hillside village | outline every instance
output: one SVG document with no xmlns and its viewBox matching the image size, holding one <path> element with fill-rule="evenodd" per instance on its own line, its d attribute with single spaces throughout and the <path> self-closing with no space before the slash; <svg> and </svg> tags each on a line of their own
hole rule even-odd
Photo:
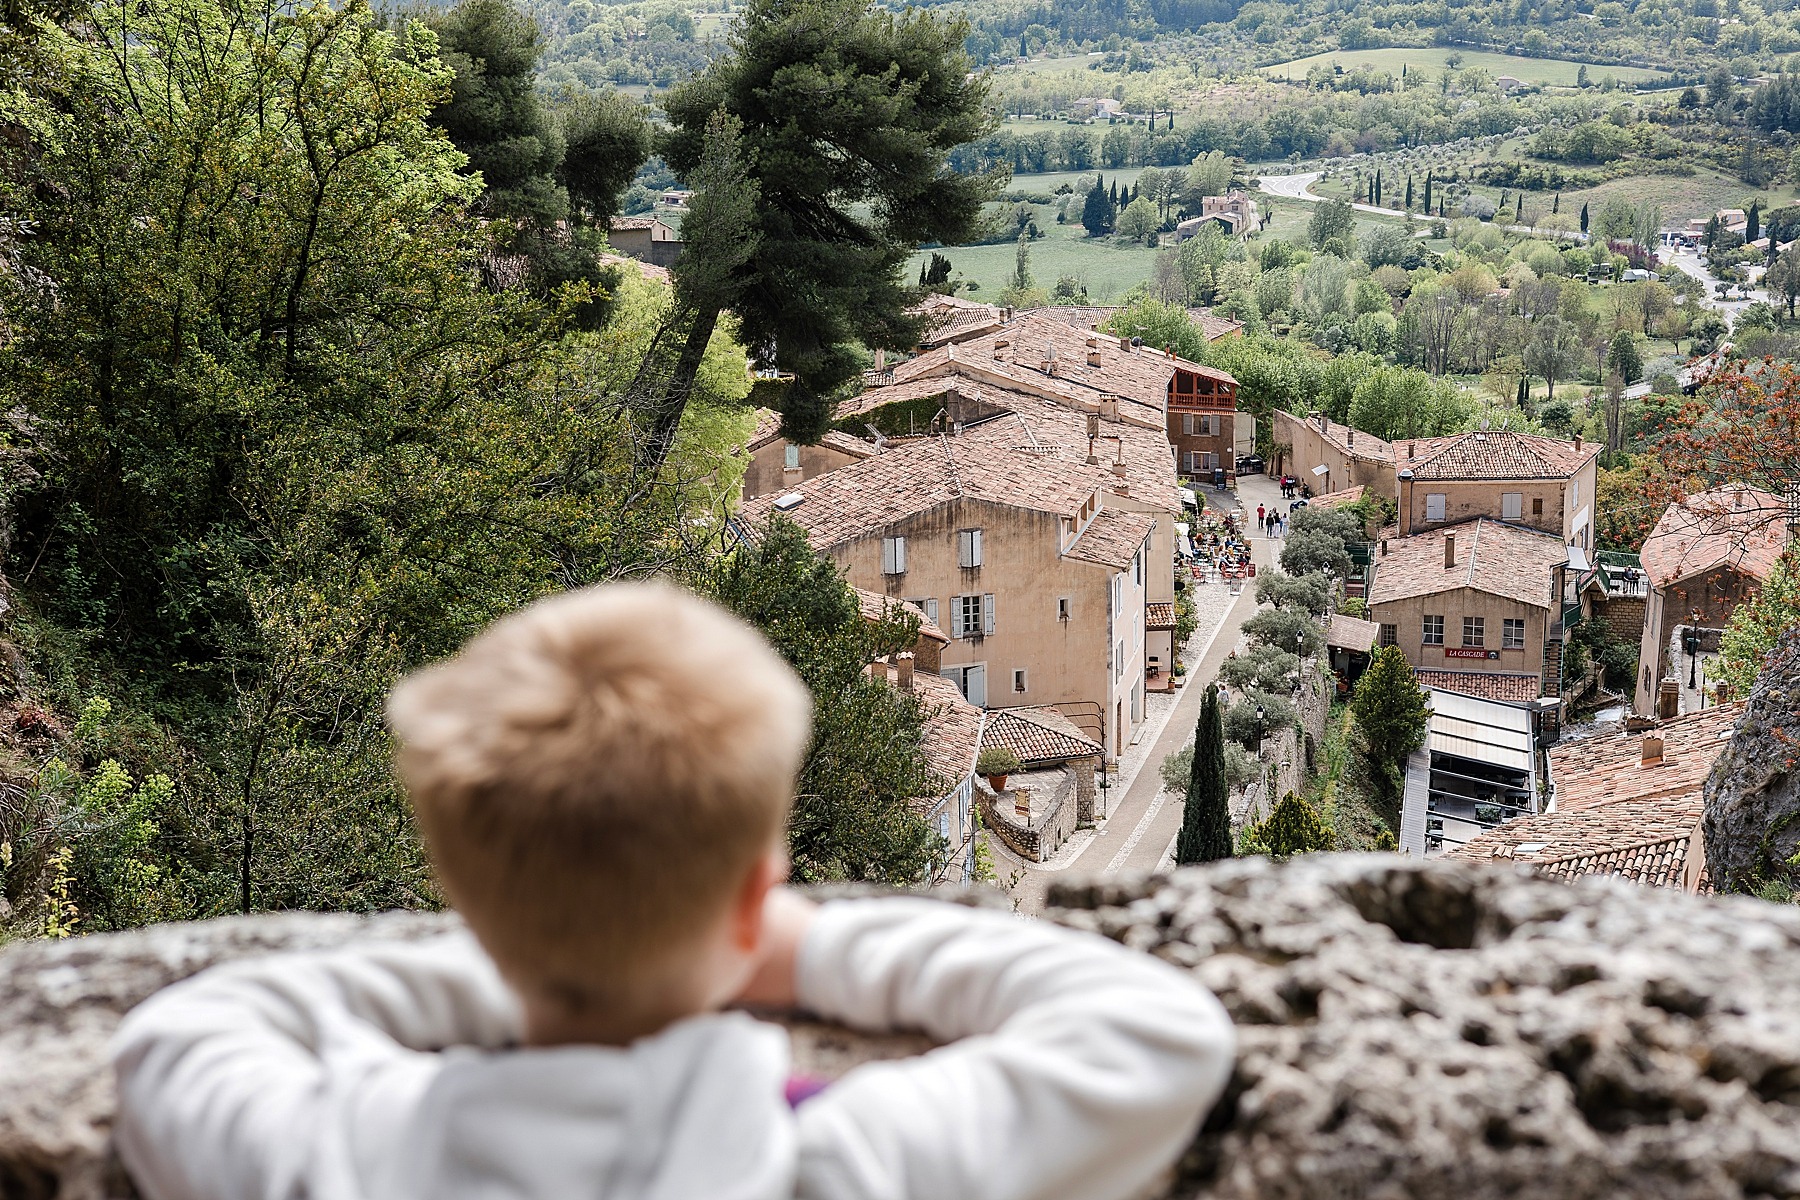
<svg viewBox="0 0 1800 1200">
<path fill-rule="evenodd" d="M 1314 414 L 1274 412 L 1266 465 L 1230 374 L 1102 330 L 1116 308 L 1013 310 L 940 295 L 918 310 L 929 320 L 916 355 L 878 363 L 817 445 L 790 443 L 767 411 L 750 441 L 737 536 L 754 540 L 771 520 L 793 521 L 845 576 L 872 615 L 895 605 L 918 619 L 919 643 L 870 669 L 931 707 L 927 747 L 948 786 L 922 807 L 947 844 L 938 879 L 973 879 L 983 830 L 1002 877 L 1028 905 L 1043 873 L 1075 865 L 1088 872 L 1170 864 L 1182 814 L 1157 777 L 1160 762 L 1190 742 L 1201 694 L 1241 657 L 1259 652 L 1243 626 L 1262 610 L 1255 581 L 1281 571 L 1288 535 L 1329 512 L 1355 513 L 1328 608 L 1306 615 L 1317 636 L 1299 635 L 1291 735 L 1280 739 L 1258 709 L 1254 743 L 1261 759 L 1233 793 L 1234 825 L 1253 828 L 1273 807 L 1265 771 L 1301 787 L 1326 770 L 1324 714 L 1331 697 L 1348 696 L 1375 653 L 1395 647 L 1430 697 L 1429 735 L 1407 761 L 1395 845 L 1404 855 L 1529 863 L 1548 877 L 1614 876 L 1692 892 L 1709 890 L 1699 829 L 1701 787 L 1739 708 L 1723 685 L 1704 678 L 1730 614 L 1767 578 L 1795 526 L 1777 498 L 1742 487 L 1669 505 L 1638 556 L 1596 550 L 1598 444 L 1487 428 L 1391 443 Z M 1601 692 L 1601 667 L 1569 653 L 1585 622 L 1641 647 L 1637 686 Z M 1188 318 L 1209 341 L 1239 335 L 1235 324 L 1198 309 Z"/>
</svg>

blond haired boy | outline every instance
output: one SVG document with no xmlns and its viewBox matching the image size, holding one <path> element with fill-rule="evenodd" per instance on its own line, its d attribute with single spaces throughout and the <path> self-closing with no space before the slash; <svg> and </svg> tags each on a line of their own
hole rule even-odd
<svg viewBox="0 0 1800 1200">
<path fill-rule="evenodd" d="M 470 931 L 431 942 L 269 958 L 214 969 L 156 995 L 128 1017 L 115 1040 L 119 1151 L 148 1200 L 578 1200 L 780 1200 L 807 1198 L 1112 1200 L 1140 1193 L 1182 1150 L 1231 1072 L 1232 1030 L 1218 1002 L 1177 970 L 1098 938 L 917 898 L 812 903 L 783 888 L 782 829 L 808 737 L 811 700 L 795 676 L 752 629 L 703 600 L 665 585 L 600 586 L 542 601 L 488 629 L 453 659 L 403 681 L 389 703 L 401 769 L 441 882 Z M 920 1029 L 945 1045 L 916 1059 L 862 1066 L 807 1100 L 793 1098 L 785 1032 L 730 1007 L 800 1008 L 863 1030 Z"/>
</svg>

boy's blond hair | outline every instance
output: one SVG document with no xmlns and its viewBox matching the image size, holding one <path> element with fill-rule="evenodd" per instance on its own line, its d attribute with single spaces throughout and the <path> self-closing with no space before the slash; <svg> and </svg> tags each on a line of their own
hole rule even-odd
<svg viewBox="0 0 1800 1200">
<path fill-rule="evenodd" d="M 811 701 L 799 679 L 752 628 L 692 593 L 662 584 L 612 584 L 547 598 L 492 625 L 449 660 L 403 679 L 389 699 L 389 721 L 400 742 L 399 765 L 444 889 L 509 981 L 575 1012 L 613 1004 L 678 960 L 723 914 L 755 863 L 775 845 L 790 806 L 794 781 L 808 741 Z"/>
</svg>

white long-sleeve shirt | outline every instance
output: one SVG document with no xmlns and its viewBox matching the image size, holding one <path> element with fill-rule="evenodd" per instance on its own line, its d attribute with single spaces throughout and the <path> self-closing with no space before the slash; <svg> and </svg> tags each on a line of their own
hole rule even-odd
<svg viewBox="0 0 1800 1200">
<path fill-rule="evenodd" d="M 1139 1192 L 1179 1155 L 1230 1076 L 1232 1028 L 1217 1000 L 1173 967 L 1092 936 L 922 899 L 835 901 L 822 907 L 799 950 L 797 992 L 805 1009 L 862 1030 L 919 1029 L 945 1045 L 914 1059 L 862 1065 L 795 1109 L 783 1099 L 789 1068 L 786 1032 L 739 1013 L 698 1015 L 625 1047 L 519 1048 L 521 1013 L 490 962 L 468 935 L 244 962 L 213 969 L 155 995 L 126 1017 L 113 1046 L 121 1099 L 115 1134 L 120 1155 L 149 1200 L 932 1200 L 1122 1200 Z"/>
</svg>

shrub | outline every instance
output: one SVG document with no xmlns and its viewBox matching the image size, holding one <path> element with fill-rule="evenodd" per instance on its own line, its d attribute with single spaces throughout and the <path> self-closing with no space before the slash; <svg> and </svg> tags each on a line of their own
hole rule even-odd
<svg viewBox="0 0 1800 1200">
<path fill-rule="evenodd" d="M 986 747 L 980 751 L 976 765 L 976 773 L 983 776 L 1008 775 L 1019 771 L 1023 764 L 1014 752 L 1003 747 Z"/>
</svg>

